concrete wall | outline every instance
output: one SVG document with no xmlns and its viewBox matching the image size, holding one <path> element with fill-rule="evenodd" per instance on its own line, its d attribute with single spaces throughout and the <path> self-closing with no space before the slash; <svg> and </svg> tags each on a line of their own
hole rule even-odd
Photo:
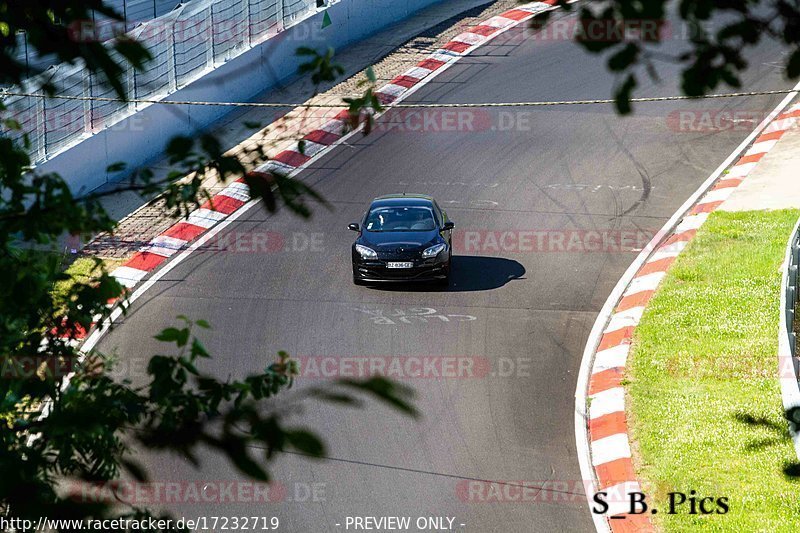
<svg viewBox="0 0 800 533">
<path fill-rule="evenodd" d="M 307 45 L 322 51 L 329 46 L 339 49 L 366 37 L 389 25 L 442 0 L 342 0 L 327 8 L 332 24 L 321 30 L 324 11 L 318 12 L 277 35 L 224 64 L 169 96 L 164 100 L 246 101 L 296 74 L 300 60 L 294 55 L 297 47 Z M 66 178 L 75 193 L 86 193 L 109 182 L 120 179 L 130 170 L 153 162 L 161 157 L 166 142 L 175 135 L 186 135 L 206 128 L 232 111 L 232 107 L 167 105 L 152 104 L 114 125 L 90 137 L 39 165 L 37 172 L 57 172 Z M 127 162 L 127 172 L 107 173 L 106 168 L 114 162 Z"/>
</svg>

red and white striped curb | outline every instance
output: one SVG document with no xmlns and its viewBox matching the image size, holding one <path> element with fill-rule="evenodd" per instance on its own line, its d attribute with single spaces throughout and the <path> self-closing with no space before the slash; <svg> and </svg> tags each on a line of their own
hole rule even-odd
<svg viewBox="0 0 800 533">
<path fill-rule="evenodd" d="M 632 337 L 646 306 L 666 274 L 667 270 L 712 212 L 722 204 L 783 135 L 800 117 L 800 103 L 778 116 L 755 140 L 753 144 L 738 160 L 691 209 L 675 228 L 669 237 L 660 244 L 636 273 L 619 300 L 603 332 L 595 352 L 588 385 L 588 427 L 591 461 L 597 480 L 597 489 L 614 495 L 613 499 L 609 497 L 607 517 L 625 515 L 625 520 L 609 520 L 611 531 L 652 531 L 652 525 L 646 514 L 630 515 L 629 493 L 642 491 L 633 467 L 625 410 L 625 391 L 622 384 Z"/>
<path fill-rule="evenodd" d="M 190 243 L 243 207 L 250 201 L 249 189 L 242 178 L 226 187 L 185 219 L 172 226 L 140 249 L 128 261 L 110 273 L 125 287 L 130 290 L 177 252 L 187 249 Z M 555 0 L 523 5 L 492 17 L 460 34 L 422 61 L 378 90 L 376 94 L 383 105 L 389 106 L 410 94 L 413 90 L 436 76 L 461 58 L 500 34 L 546 10 L 554 9 Z M 257 172 L 280 172 L 287 175 L 297 171 L 350 133 L 350 116 L 346 107 L 342 107 L 332 119 L 307 134 L 290 148 L 279 152 L 274 158 L 254 170 Z M 82 339 L 86 332 L 81 332 Z"/>
</svg>

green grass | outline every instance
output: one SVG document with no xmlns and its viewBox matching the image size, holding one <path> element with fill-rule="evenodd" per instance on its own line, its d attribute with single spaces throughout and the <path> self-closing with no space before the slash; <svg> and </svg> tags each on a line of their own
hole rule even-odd
<svg viewBox="0 0 800 533">
<path fill-rule="evenodd" d="M 57 282 L 54 287 L 54 293 L 60 297 L 64 297 L 75 283 L 87 283 L 93 276 L 97 274 L 95 262 L 92 259 L 83 257 L 75 260 L 64 270 L 65 274 L 70 275 L 69 279 Z"/>
<path fill-rule="evenodd" d="M 650 502 L 662 512 L 652 517 L 659 528 L 666 531 L 800 531 L 800 479 L 787 476 L 783 469 L 797 461 L 783 417 L 777 362 L 780 268 L 787 240 L 800 210 L 713 213 L 688 247 L 675 262 L 637 327 L 628 372 L 629 410 L 637 470 Z M 728 497 L 730 512 L 722 515 L 667 514 L 667 492 L 696 490 L 699 496 Z"/>
<path fill-rule="evenodd" d="M 64 297 L 75 283 L 85 283 L 98 276 L 100 271 L 96 265 L 94 258 L 86 257 L 79 257 L 69 264 L 64 271 L 70 278 L 62 281 L 56 282 L 53 291 L 57 296 Z M 121 260 L 111 259 L 103 259 L 102 262 L 108 273 L 121 264 Z"/>
</svg>

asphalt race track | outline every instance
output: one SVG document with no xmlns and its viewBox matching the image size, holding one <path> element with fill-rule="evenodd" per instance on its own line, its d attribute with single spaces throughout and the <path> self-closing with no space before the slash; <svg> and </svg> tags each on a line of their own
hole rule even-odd
<svg viewBox="0 0 800 533">
<path fill-rule="evenodd" d="M 610 105 L 462 110 L 454 117 L 432 110 L 397 113 L 367 137 L 356 136 L 329 152 L 300 175 L 332 203 L 333 210 L 318 208 L 307 223 L 284 211 L 272 216 L 255 206 L 219 236 L 239 239 L 231 250 L 214 244 L 188 258 L 136 302 L 128 316 L 100 344 L 101 351 L 119 353 L 123 371 L 141 372 L 143 355 L 164 352 L 152 335 L 181 314 L 210 321 L 215 330 L 202 335 L 214 358 L 204 369 L 221 377 L 240 377 L 264 368 L 281 349 L 330 370 L 339 357 L 366 364 L 422 362 L 423 375 L 401 379 L 415 388 L 423 418 L 416 422 L 374 402 L 359 410 L 309 402 L 294 420 L 324 435 L 331 460 L 315 461 L 289 454 L 278 457 L 271 470 L 278 484 L 268 503 L 218 501 L 208 504 L 159 502 L 179 516 L 278 516 L 281 532 L 343 531 L 349 516 L 455 517 L 453 527 L 464 532 L 592 531 L 575 450 L 573 397 L 582 350 L 598 310 L 641 246 L 749 133 L 755 122 L 724 123 L 725 129 L 691 129 L 701 123 L 677 112 L 739 111 L 763 117 L 782 96 L 748 98 L 638 104 L 632 117 L 618 118 Z M 598 58 L 563 40 L 535 38 L 519 28 L 499 37 L 416 91 L 406 102 L 494 102 L 608 98 L 615 80 Z M 432 287 L 357 287 L 351 283 L 349 222 L 358 221 L 372 197 L 402 191 L 433 194 L 456 223 L 452 285 L 445 291 Z M 205 453 L 200 471 L 174 455 L 144 458 L 155 480 L 204 484 L 240 479 L 229 463 Z M 742 90 L 788 89 L 779 69 L 777 48 L 767 44 L 753 52 Z M 672 65 L 660 63 L 661 85 L 643 79 L 637 97 L 679 94 L 679 75 Z M 450 364 L 456 368 L 445 377 L 429 377 Z M 678 50 L 683 43 L 677 30 L 668 46 Z M 520 491 L 520 484 L 545 487 L 540 491 Z M 299 385 L 322 383 L 308 374 Z"/>
</svg>

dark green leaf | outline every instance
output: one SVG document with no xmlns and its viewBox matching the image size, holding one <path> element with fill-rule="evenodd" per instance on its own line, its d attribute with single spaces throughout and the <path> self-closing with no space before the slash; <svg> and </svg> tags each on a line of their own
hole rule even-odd
<svg viewBox="0 0 800 533">
<path fill-rule="evenodd" d="M 265 482 L 269 481 L 269 477 L 263 467 L 252 458 L 243 446 L 239 447 L 237 446 L 228 456 L 237 468 L 241 472 L 251 478 Z"/>
<path fill-rule="evenodd" d="M 626 69 L 636 62 L 639 54 L 639 46 L 635 43 L 628 43 L 624 48 L 612 56 L 608 62 L 608 66 L 611 71 L 621 71 Z"/>
<path fill-rule="evenodd" d="M 310 432 L 305 430 L 294 430 L 292 431 L 286 431 L 285 436 L 287 442 L 297 450 L 314 457 L 323 457 L 325 454 L 325 448 L 323 444 L 317 436 Z"/>
<path fill-rule="evenodd" d="M 194 338 L 191 343 L 190 354 L 194 357 L 209 358 L 210 354 L 207 351 L 203 345 L 198 339 Z"/>
<path fill-rule="evenodd" d="M 382 377 L 373 377 L 365 380 L 341 379 L 337 383 L 369 394 L 386 403 L 405 414 L 409 415 L 416 418 L 419 414 L 416 408 L 410 402 L 414 395 L 413 389 Z"/>
<path fill-rule="evenodd" d="M 790 55 L 787 61 L 786 66 L 786 76 L 791 79 L 797 78 L 800 74 L 800 48 L 796 48 Z"/>
<path fill-rule="evenodd" d="M 187 158 L 193 146 L 194 142 L 192 138 L 185 136 L 175 136 L 167 143 L 166 152 L 170 157 L 170 161 L 173 163 L 180 161 Z"/>
<path fill-rule="evenodd" d="M 630 101 L 632 92 L 637 84 L 634 74 L 630 74 L 622 85 L 617 88 L 615 95 L 615 105 L 618 112 L 623 115 L 630 113 L 632 110 Z"/>
<path fill-rule="evenodd" d="M 170 327 L 165 329 L 160 333 L 154 337 L 157 340 L 165 342 L 175 342 L 179 346 L 183 346 L 187 343 L 189 335 L 189 330 L 186 328 L 179 329 Z"/>
</svg>

